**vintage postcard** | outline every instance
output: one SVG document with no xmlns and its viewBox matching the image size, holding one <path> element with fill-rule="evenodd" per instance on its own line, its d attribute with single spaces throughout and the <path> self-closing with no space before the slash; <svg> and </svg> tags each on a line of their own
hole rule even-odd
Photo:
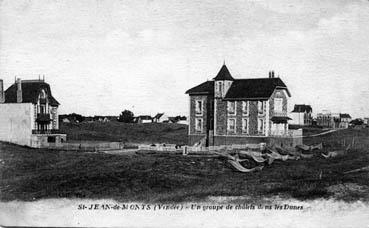
<svg viewBox="0 0 369 228">
<path fill-rule="evenodd" d="M 0 0 L 0 227 L 57 227 L 369 227 L 369 0 L 237 0 L 233 1 L 211 0 L 186 1 L 170 0 Z"/>
</svg>

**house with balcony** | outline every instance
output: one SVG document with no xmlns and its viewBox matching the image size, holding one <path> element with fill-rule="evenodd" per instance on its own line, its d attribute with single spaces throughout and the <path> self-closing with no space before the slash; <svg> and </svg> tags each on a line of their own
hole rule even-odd
<svg viewBox="0 0 369 228">
<path fill-rule="evenodd" d="M 59 132 L 59 127 L 58 108 L 60 104 L 53 96 L 49 85 L 45 81 L 40 79 L 36 80 L 22 80 L 18 78 L 9 88 L 4 91 L 3 84 L 3 80 L 0 80 L 0 140 L 4 141 L 37 148 L 43 147 L 47 147 L 50 145 L 57 145 L 64 142 L 66 139 L 66 135 Z"/>
<path fill-rule="evenodd" d="M 291 118 L 290 125 L 292 125 L 307 126 L 312 125 L 312 119 L 313 121 L 312 112 L 312 108 L 310 105 L 300 104 L 295 104 L 293 109 L 290 115 L 291 115 Z"/>
<path fill-rule="evenodd" d="M 190 109 L 189 122 L 189 145 L 193 145 L 200 141 L 206 141 L 207 146 L 219 145 L 255 143 L 277 141 L 282 142 L 284 138 L 291 138 L 291 133 L 288 129 L 288 121 L 287 108 L 288 100 L 291 95 L 286 85 L 279 77 L 275 77 L 273 71 L 269 72 L 268 78 L 259 78 L 237 79 L 233 78 L 226 65 L 223 65 L 217 75 L 211 80 L 200 84 L 186 91 L 189 96 Z"/>
<path fill-rule="evenodd" d="M 347 113 L 341 113 L 339 114 L 340 120 L 339 128 L 348 128 L 350 123 L 352 119 L 352 117 Z"/>
</svg>

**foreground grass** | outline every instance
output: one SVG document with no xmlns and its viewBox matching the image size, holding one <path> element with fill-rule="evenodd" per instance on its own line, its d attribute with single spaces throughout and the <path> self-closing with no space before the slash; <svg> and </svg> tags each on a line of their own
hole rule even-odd
<svg viewBox="0 0 369 228">
<path fill-rule="evenodd" d="M 142 155 L 114 155 L 99 153 L 85 153 L 31 149 L 7 144 L 0 144 L 0 200 L 4 201 L 13 200 L 34 200 L 44 198 L 89 198 L 93 199 L 104 198 L 111 198 L 124 201 L 175 202 L 197 200 L 205 200 L 210 196 L 247 196 L 255 200 L 265 197 L 279 196 L 288 198 L 292 197 L 300 200 L 332 197 L 345 200 L 369 200 L 369 177 L 368 172 L 359 172 L 348 174 L 343 172 L 369 165 L 369 149 L 354 149 L 344 156 L 324 160 L 320 155 L 311 159 L 294 161 L 276 161 L 270 166 L 266 166 L 261 172 L 251 173 L 236 173 L 224 159 L 212 157 L 188 157 L 177 155 L 146 154 Z M 366 143 L 369 135 L 367 130 L 353 133 L 362 134 L 362 137 L 356 136 L 357 142 Z M 329 143 L 338 136 L 332 135 L 323 139 Z M 347 131 L 346 135 L 353 135 L 352 131 Z"/>
<path fill-rule="evenodd" d="M 133 123 L 124 123 L 113 121 L 105 123 L 101 122 L 61 123 L 60 129 L 62 132 L 67 134 L 68 140 L 82 140 L 105 141 L 116 141 L 130 143 L 164 143 L 183 144 L 187 144 L 187 136 L 188 130 L 187 125 L 178 124 L 156 123 L 139 124 Z"/>
</svg>

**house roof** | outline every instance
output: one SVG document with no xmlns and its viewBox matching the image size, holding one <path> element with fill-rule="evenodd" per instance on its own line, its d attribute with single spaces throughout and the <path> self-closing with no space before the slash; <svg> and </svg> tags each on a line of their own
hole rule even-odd
<svg viewBox="0 0 369 228">
<path fill-rule="evenodd" d="M 345 113 L 341 114 L 340 113 L 340 118 L 351 118 L 351 116 L 349 114 Z"/>
<path fill-rule="evenodd" d="M 221 67 L 221 68 L 217 75 L 214 79 L 215 80 L 234 80 L 225 64 Z"/>
<path fill-rule="evenodd" d="M 138 118 L 142 120 L 150 120 L 153 118 L 151 116 L 147 115 L 141 115 L 134 118 Z"/>
<path fill-rule="evenodd" d="M 225 99 L 231 100 L 234 99 L 268 99 L 273 93 L 276 88 L 286 89 L 288 96 L 291 96 L 286 86 L 283 81 L 279 78 L 255 78 L 253 79 L 237 79 L 233 82 L 226 95 L 225 94 Z"/>
<path fill-rule="evenodd" d="M 160 119 L 164 114 L 165 113 L 158 113 L 152 118 L 156 119 Z"/>
<path fill-rule="evenodd" d="M 49 102 L 51 106 L 58 106 L 59 102 L 52 96 L 51 90 L 49 84 L 41 80 L 22 80 L 21 82 L 22 94 L 22 103 L 37 103 L 38 97 L 42 89 L 45 90 L 45 91 L 48 96 Z M 5 103 L 17 103 L 17 85 L 18 84 L 14 83 L 5 91 Z"/>
<path fill-rule="evenodd" d="M 194 94 L 192 95 L 201 94 L 214 94 L 214 81 L 207 81 L 203 83 L 190 89 L 186 91 L 186 94 Z"/>
<path fill-rule="evenodd" d="M 207 81 L 196 86 L 186 91 L 186 94 L 195 95 L 210 95 L 214 94 L 214 81 L 221 80 L 229 80 L 233 81 L 224 98 L 229 100 L 236 99 L 267 99 L 273 94 L 274 90 L 278 88 L 286 90 L 288 96 L 291 96 L 287 88 L 287 87 L 281 79 L 272 77 L 266 78 L 239 79 L 234 79 L 231 75 L 228 69 L 225 64 L 221 68 L 216 77 L 211 81 Z"/>
<path fill-rule="evenodd" d="M 229 100 L 236 99 L 268 99 L 273 93 L 276 88 L 286 89 L 288 96 L 291 96 L 286 86 L 283 81 L 279 78 L 256 78 L 252 79 L 234 79 L 232 84 L 230 88 L 224 98 Z M 214 94 L 214 81 L 207 81 L 186 91 L 186 94 L 195 95 L 210 94 Z"/>
<path fill-rule="evenodd" d="M 294 108 L 292 112 L 308 112 L 306 113 L 312 112 L 312 107 L 309 105 L 300 104 L 296 104 L 295 106 L 294 104 Z"/>
</svg>

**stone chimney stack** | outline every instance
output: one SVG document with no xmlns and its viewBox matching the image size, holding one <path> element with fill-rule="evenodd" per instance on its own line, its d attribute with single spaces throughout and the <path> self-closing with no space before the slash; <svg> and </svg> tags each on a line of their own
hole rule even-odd
<svg viewBox="0 0 369 228">
<path fill-rule="evenodd" d="M 3 81 L 4 80 L 0 79 L 0 103 L 4 103 L 5 101 L 5 94 L 4 90 Z"/>
<path fill-rule="evenodd" d="M 17 87 L 17 103 L 22 103 L 22 86 L 21 82 L 22 83 L 20 78 L 19 77 L 16 81 Z"/>
</svg>

